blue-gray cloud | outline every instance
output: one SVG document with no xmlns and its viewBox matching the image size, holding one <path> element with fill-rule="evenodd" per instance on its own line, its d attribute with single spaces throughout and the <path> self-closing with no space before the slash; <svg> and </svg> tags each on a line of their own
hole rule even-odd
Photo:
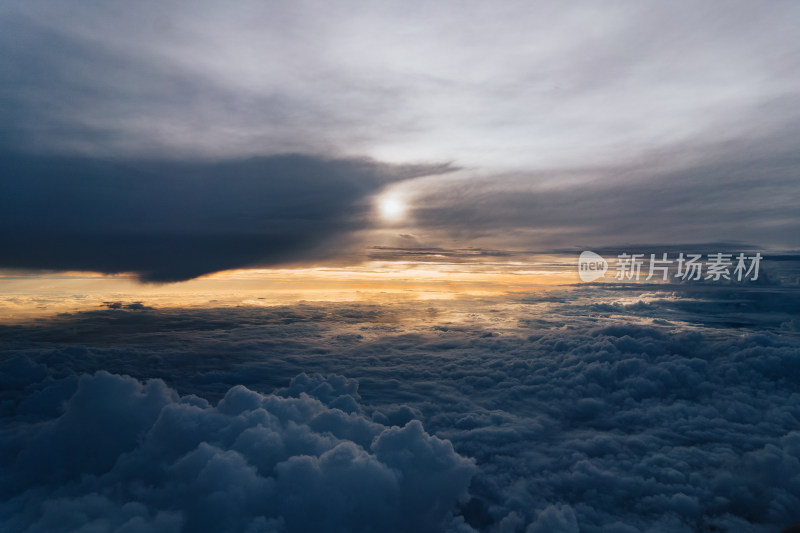
<svg viewBox="0 0 800 533">
<path fill-rule="evenodd" d="M 451 444 L 426 433 L 418 420 L 401 427 L 385 427 L 362 416 L 350 390 L 336 390 L 343 380 L 335 378 L 315 386 L 326 385 L 334 397 L 329 406 L 301 391 L 295 396 L 260 395 L 241 386 L 232 388 L 215 407 L 195 396 L 179 396 L 158 379 L 142 383 L 131 378 L 100 372 L 94 375 L 46 382 L 21 408 L 32 422 L 5 428 L 1 451 L 6 467 L 0 489 L 5 502 L 0 513 L 6 531 L 73 531 L 84 529 L 124 532 L 167 531 L 228 532 L 251 531 L 441 531 L 453 521 L 452 510 L 464 496 L 475 465 L 455 453 Z M 57 402 L 65 401 L 58 417 L 49 417 Z M 42 505 L 41 494 L 52 489 L 54 495 Z M 34 370 L 17 364 L 16 370 Z"/>
<path fill-rule="evenodd" d="M 563 166 L 577 160 L 593 165 L 638 157 L 647 149 L 675 143 L 740 138 L 796 118 L 799 47 L 793 36 L 799 9 L 790 2 L 743 2 L 708 1 L 701 9 L 686 2 L 621 2 L 604 6 L 545 2 L 490 8 L 479 2 L 442 2 L 435 7 L 390 1 L 366 8 L 359 2 L 283 4 L 245 1 L 233 8 L 212 2 L 105 4 L 82 2 L 6 2 L 0 9 L 0 77 L 3 81 L 1 138 L 26 148 L 100 154 L 236 157 L 297 151 L 361 153 L 380 159 L 456 160 L 464 164 L 506 168 Z"/>
<path fill-rule="evenodd" d="M 796 141 L 800 128 L 795 124 L 783 130 L 730 142 L 675 146 L 645 155 L 639 163 L 592 167 L 554 168 L 547 171 L 479 176 L 452 175 L 430 181 L 420 190 L 413 203 L 410 216 L 416 225 L 407 231 L 428 235 L 426 244 L 432 245 L 470 242 L 474 245 L 522 250 L 572 247 L 590 249 L 636 243 L 648 243 L 652 246 L 721 242 L 758 243 L 762 248 L 795 249 L 800 247 L 800 221 L 793 201 L 800 193 L 797 170 L 800 165 Z"/>
<path fill-rule="evenodd" d="M 797 430 L 800 413 L 794 398 L 800 373 L 800 345 L 791 324 L 800 311 L 794 289 L 706 291 L 589 288 L 507 301 L 424 303 L 382 306 L 343 304 L 219 310 L 153 310 L 111 309 L 0 329 L 4 453 L 19 457 L 18 464 L 5 460 L 4 487 L 17 493 L 0 511 L 20 530 L 43 519 L 39 509 L 50 510 L 53 520 L 72 510 L 85 512 L 86 521 L 134 519 L 192 529 L 200 522 L 242 531 L 245 523 L 299 532 L 337 525 L 356 531 L 410 513 L 420 521 L 408 527 L 446 531 L 726 531 L 773 532 L 797 520 L 800 461 Z M 297 493 L 322 513 L 315 520 L 298 512 L 289 496 Z M 359 513 L 329 501 L 333 486 L 347 494 Z M 247 500 L 247 494 L 273 494 L 280 493 L 264 504 Z M 413 494 L 396 487 L 392 471 L 400 472 Z M 84 445 L 75 441 L 77 433 L 95 436 Z M 373 489 L 351 484 L 357 478 Z"/>
<path fill-rule="evenodd" d="M 366 160 L 333 160 L 302 156 L 277 156 L 208 163 L 114 161 L 77 157 L 41 157 L 0 154 L 0 267 L 39 269 L 100 271 L 105 273 L 134 272 L 144 281 L 178 281 L 225 269 L 341 258 L 351 252 L 353 234 L 371 226 L 369 197 L 389 183 L 427 173 L 445 171 L 447 167 L 393 166 Z"/>
<path fill-rule="evenodd" d="M 366 9 L 353 3 L 285 5 L 246 2 L 234 9 L 206 1 L 185 5 L 10 2 L 0 7 L 0 104 L 0 142 L 4 147 L 36 154 L 74 154 L 119 158 L 234 159 L 292 153 L 333 156 L 359 153 L 380 161 L 449 161 L 476 169 L 476 175 L 456 183 L 431 180 L 411 191 L 422 201 L 414 212 L 420 226 L 403 232 L 428 235 L 427 246 L 499 246 L 484 241 L 517 235 L 508 247 L 615 244 L 621 242 L 689 242 L 739 239 L 797 248 L 797 219 L 790 200 L 798 194 L 795 178 L 800 48 L 793 37 L 799 9 L 790 3 L 709 2 L 701 9 L 683 3 L 623 2 L 601 7 L 544 2 L 489 9 L 475 1 L 412 9 L 393 1 Z"/>
</svg>

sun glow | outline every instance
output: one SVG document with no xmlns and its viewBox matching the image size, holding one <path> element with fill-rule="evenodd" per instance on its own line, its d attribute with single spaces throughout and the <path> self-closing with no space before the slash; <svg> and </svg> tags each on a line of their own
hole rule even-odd
<svg viewBox="0 0 800 533">
<path fill-rule="evenodd" d="M 378 200 L 378 208 L 381 218 L 387 221 L 396 222 L 404 219 L 407 211 L 407 205 L 401 197 L 395 194 L 390 194 L 382 197 Z"/>
</svg>

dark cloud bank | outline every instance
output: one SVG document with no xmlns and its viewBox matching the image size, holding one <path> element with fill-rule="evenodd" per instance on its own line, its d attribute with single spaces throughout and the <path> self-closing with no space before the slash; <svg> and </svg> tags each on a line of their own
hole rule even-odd
<svg viewBox="0 0 800 533">
<path fill-rule="evenodd" d="M 800 339 L 796 336 L 800 305 L 795 294 L 713 298 L 701 294 L 650 293 L 589 288 L 517 300 L 437 304 L 297 306 L 271 309 L 187 310 L 109 309 L 1 330 L 2 462 L 0 518 L 4 531 L 284 531 L 697 532 L 776 532 L 800 518 Z"/>
<path fill-rule="evenodd" d="M 189 163 L 106 160 L 76 157 L 36 157 L 0 154 L 0 267 L 29 269 L 86 270 L 108 273 L 135 272 L 143 281 L 180 281 L 217 271 L 240 267 L 294 263 L 347 256 L 355 234 L 369 225 L 369 197 L 393 181 L 443 171 L 446 167 L 392 166 L 368 160 L 327 159 L 298 155 L 275 156 L 208 163 Z"/>
</svg>

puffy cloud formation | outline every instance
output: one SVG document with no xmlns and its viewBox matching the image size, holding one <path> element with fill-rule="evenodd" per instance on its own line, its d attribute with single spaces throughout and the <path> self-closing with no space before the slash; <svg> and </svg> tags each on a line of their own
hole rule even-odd
<svg viewBox="0 0 800 533">
<path fill-rule="evenodd" d="M 3 414 L 3 519 L 18 530 L 51 517 L 59 525 L 72 516 L 82 524 L 132 521 L 150 530 L 180 528 L 315 530 L 314 515 L 349 531 L 390 523 L 402 530 L 514 532 L 731 532 L 772 533 L 800 519 L 800 338 L 784 325 L 799 316 L 794 291 L 772 288 L 760 295 L 636 292 L 620 289 L 559 292 L 509 301 L 431 301 L 380 306 L 348 304 L 206 310 L 110 309 L 33 324 L 0 328 L 0 408 Z"/>
<path fill-rule="evenodd" d="M 2 446 L 3 469 L 0 489 L 4 502 L 0 508 L 4 531 L 50 532 L 65 531 L 163 532 L 398 531 L 440 531 L 451 526 L 457 503 L 465 498 L 475 465 L 455 452 L 451 444 L 426 433 L 419 421 L 389 428 L 360 415 L 354 383 L 334 376 L 329 381 L 301 375 L 282 396 L 260 394 L 241 386 L 233 387 L 215 407 L 195 395 L 180 396 L 160 380 L 142 381 L 106 372 L 52 379 L 41 366 L 17 357 L 4 370 L 5 385 L 25 389 L 25 393 L 3 405 L 15 414 L 4 420 Z M 304 392 L 311 384 L 319 399 Z M 332 405 L 345 405 L 346 412 Z"/>
</svg>

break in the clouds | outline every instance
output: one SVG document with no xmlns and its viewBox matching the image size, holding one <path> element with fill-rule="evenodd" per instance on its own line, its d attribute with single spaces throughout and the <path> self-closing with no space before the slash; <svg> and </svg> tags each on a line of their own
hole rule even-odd
<svg viewBox="0 0 800 533">
<path fill-rule="evenodd" d="M 179 281 L 230 268 L 296 263 L 347 256 L 357 233 L 369 225 L 370 197 L 391 182 L 427 173 L 444 171 L 446 167 L 408 167 L 387 165 L 365 160 L 328 160 L 303 156 L 276 156 L 210 163 L 111 161 L 77 157 L 35 157 L 0 154 L 0 267 L 66 270 L 88 270 L 108 273 L 133 272 L 146 281 Z"/>
</svg>

